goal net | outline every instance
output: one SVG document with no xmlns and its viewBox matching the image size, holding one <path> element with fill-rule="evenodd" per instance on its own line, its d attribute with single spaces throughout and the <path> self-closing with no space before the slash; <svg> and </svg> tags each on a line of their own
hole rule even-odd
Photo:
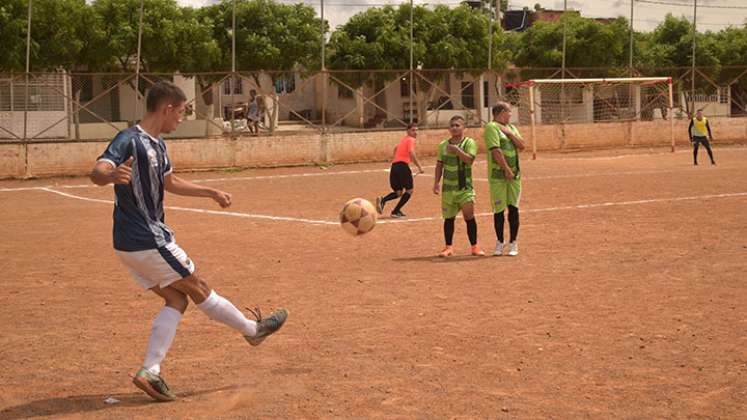
<svg viewBox="0 0 747 420">
<path fill-rule="evenodd" d="M 636 78 L 553 79 L 538 79 L 506 84 L 506 98 L 518 111 L 515 117 L 517 123 L 532 126 L 532 136 L 533 156 L 536 157 L 535 126 L 545 124 L 599 123 L 608 122 L 670 120 L 673 125 L 672 110 L 672 81 L 670 77 L 642 77 Z M 674 150 L 674 139 L 672 130 L 672 150 Z"/>
</svg>

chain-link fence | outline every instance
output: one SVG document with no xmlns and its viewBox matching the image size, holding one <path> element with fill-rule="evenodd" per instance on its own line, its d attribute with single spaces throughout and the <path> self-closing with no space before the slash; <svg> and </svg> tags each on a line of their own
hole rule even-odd
<svg viewBox="0 0 747 420">
<path fill-rule="evenodd" d="M 181 74 L 86 73 L 0 74 L 0 139 L 11 141 L 107 139 L 138 120 L 145 111 L 145 95 L 152 84 L 161 79 L 172 81 L 183 89 L 188 99 L 189 111 L 180 127 L 166 137 L 179 138 L 199 138 L 215 136 L 265 136 L 304 132 L 329 132 L 400 129 L 412 121 L 426 128 L 446 127 L 450 118 L 460 114 L 470 126 L 479 126 L 490 120 L 490 109 L 498 100 L 508 100 L 518 109 L 514 120 L 522 125 L 531 122 L 528 98 L 522 91 L 523 82 L 534 79 L 560 79 L 562 70 L 555 68 L 511 68 L 502 72 L 479 70 L 380 70 L 296 72 L 281 71 Z M 543 85 L 537 92 L 536 124 L 603 123 L 613 121 L 647 121 L 668 118 L 668 97 L 662 84 L 639 84 L 601 83 L 597 85 L 560 83 Z M 672 79 L 674 118 L 687 118 L 694 109 L 701 109 L 710 117 L 742 117 L 747 115 L 747 67 L 715 68 L 667 68 L 642 70 L 591 68 L 566 69 L 566 78 L 662 76 Z"/>
</svg>

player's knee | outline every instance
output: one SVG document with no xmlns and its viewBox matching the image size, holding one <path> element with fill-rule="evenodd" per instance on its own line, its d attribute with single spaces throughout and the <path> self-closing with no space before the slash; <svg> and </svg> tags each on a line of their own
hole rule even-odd
<svg viewBox="0 0 747 420">
<path fill-rule="evenodd" d="M 412 195 L 414 193 L 414 189 L 409 189 L 405 191 L 407 192 L 406 193 L 410 195 Z"/>
<path fill-rule="evenodd" d="M 196 302 L 201 302 L 205 300 L 209 294 L 211 290 L 207 283 L 195 275 L 191 275 L 179 281 L 179 289 L 184 292 Z"/>
<path fill-rule="evenodd" d="M 398 197 L 401 197 L 403 195 L 403 191 L 405 190 L 398 190 L 395 192 Z"/>
<path fill-rule="evenodd" d="M 189 301 L 186 295 L 179 293 L 181 294 L 177 294 L 170 296 L 166 299 L 166 305 L 177 310 L 183 314 L 186 310 L 189 304 Z"/>
</svg>

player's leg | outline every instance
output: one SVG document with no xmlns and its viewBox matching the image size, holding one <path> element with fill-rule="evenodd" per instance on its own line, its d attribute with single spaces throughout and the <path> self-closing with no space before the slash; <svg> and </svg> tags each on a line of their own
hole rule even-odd
<svg viewBox="0 0 747 420">
<path fill-rule="evenodd" d="M 504 214 L 508 197 L 507 181 L 501 181 L 491 180 L 490 185 L 491 203 L 493 214 L 494 227 L 497 239 L 495 249 L 493 255 L 498 256 L 503 255 L 504 249 L 504 234 L 505 218 Z"/>
<path fill-rule="evenodd" d="M 257 321 L 247 319 L 230 301 L 219 295 L 205 282 L 198 275 L 193 274 L 171 284 L 172 287 L 187 295 L 194 301 L 198 308 L 211 318 L 228 326 L 241 333 L 250 344 L 258 346 L 266 337 L 280 329 L 287 318 L 288 311 L 284 309 L 279 309 L 272 313 L 269 318 L 262 319 L 261 314 L 257 314 Z"/>
<path fill-rule="evenodd" d="M 396 164 L 392 164 L 390 168 L 389 179 L 392 192 L 385 196 L 381 196 L 376 198 L 376 208 L 378 213 L 382 215 L 386 202 L 397 198 L 401 196 L 404 190 L 404 188 L 401 184 L 398 173 Z"/>
<path fill-rule="evenodd" d="M 509 255 L 514 256 L 518 255 L 518 249 L 517 240 L 520 222 L 519 215 L 519 208 L 509 204 L 508 209 L 508 215 L 510 236 L 509 245 Z"/>
<path fill-rule="evenodd" d="M 408 165 L 404 165 L 401 169 L 402 173 L 401 178 L 402 187 L 404 188 L 404 192 L 401 197 L 398 203 L 392 212 L 392 217 L 406 217 L 401 211 L 402 207 L 409 201 L 412 195 L 414 187 L 414 184 L 411 170 Z"/>
<path fill-rule="evenodd" d="M 494 255 L 498 256 L 503 254 L 504 244 L 504 232 L 505 220 L 504 211 L 497 213 L 493 213 L 494 228 L 495 230 L 497 240 Z"/>
<path fill-rule="evenodd" d="M 508 183 L 508 193 L 507 195 L 508 215 L 510 236 L 509 241 L 509 249 L 508 256 L 518 256 L 518 249 L 517 238 L 520 224 L 519 219 L 519 205 L 521 194 L 521 180 L 515 180 Z"/>
<path fill-rule="evenodd" d="M 438 255 L 441 257 L 447 257 L 453 255 L 453 239 L 455 227 L 455 219 L 459 211 L 459 206 L 452 201 L 453 197 L 453 193 L 449 192 L 443 192 L 441 204 L 442 208 L 442 216 L 444 220 L 443 226 L 445 246 L 442 251 Z"/>
<path fill-rule="evenodd" d="M 158 286 L 149 289 L 164 299 L 165 305 L 154 320 L 142 369 L 136 373 L 133 382 L 136 386 L 158 401 L 171 401 L 176 398 L 160 375 L 160 364 L 166 356 L 175 336 L 178 324 L 188 305 L 187 296 L 175 289 L 169 287 L 162 289 Z"/>
<path fill-rule="evenodd" d="M 709 141 L 707 138 L 704 138 L 703 140 L 703 144 L 706 149 L 710 159 L 712 165 L 715 165 L 715 161 L 713 157 L 712 149 L 711 149 Z"/>
<path fill-rule="evenodd" d="M 697 158 L 698 154 L 698 150 L 700 142 L 698 138 L 696 137 L 694 137 L 693 144 L 693 157 L 694 165 L 698 165 Z"/>
<path fill-rule="evenodd" d="M 471 251 L 472 255 L 479 256 L 485 256 L 484 252 L 481 250 L 477 244 L 477 225 L 474 213 L 474 202 L 470 201 L 463 204 L 461 210 L 466 224 L 468 237 L 471 247 Z"/>
</svg>

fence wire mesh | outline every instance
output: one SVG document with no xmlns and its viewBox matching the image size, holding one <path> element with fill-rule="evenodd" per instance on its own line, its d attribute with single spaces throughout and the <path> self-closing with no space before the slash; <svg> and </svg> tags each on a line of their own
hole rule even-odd
<svg viewBox="0 0 747 420">
<path fill-rule="evenodd" d="M 470 126 L 478 126 L 490 120 L 490 108 L 499 100 L 506 100 L 516 107 L 516 123 L 530 124 L 529 100 L 526 86 L 515 83 L 533 79 L 560 79 L 563 73 L 559 68 L 510 68 L 500 72 L 480 70 L 373 70 L 304 72 L 300 71 L 222 72 L 190 74 L 64 73 L 0 74 L 0 139 L 7 141 L 109 139 L 118 131 L 136 122 L 145 111 L 145 97 L 150 86 L 158 80 L 172 81 L 183 89 L 188 99 L 189 111 L 180 127 L 169 137 L 198 138 L 214 136 L 278 135 L 302 132 L 314 133 L 400 129 L 413 121 L 426 128 L 446 127 L 450 118 L 460 114 Z M 566 84 L 544 84 L 535 92 L 536 124 L 577 123 L 665 119 L 669 117 L 667 89 L 660 84 Z M 565 78 L 664 76 L 672 78 L 673 88 L 674 118 L 687 118 L 696 109 L 702 109 L 710 117 L 742 117 L 747 115 L 747 66 L 712 68 L 680 68 L 636 69 L 566 68 Z"/>
</svg>

